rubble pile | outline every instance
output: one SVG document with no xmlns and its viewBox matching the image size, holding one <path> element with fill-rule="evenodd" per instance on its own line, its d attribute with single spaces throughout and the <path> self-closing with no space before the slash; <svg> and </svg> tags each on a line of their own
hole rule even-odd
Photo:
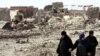
<svg viewBox="0 0 100 56">
<path fill-rule="evenodd" d="M 20 20 L 13 20 L 11 25 L 13 29 L 20 30 L 26 30 L 30 29 L 35 28 L 34 24 L 33 21 L 34 23 L 34 18 L 25 18 L 25 19 L 18 21 Z M 19 23 L 16 23 L 17 22 Z"/>
<path fill-rule="evenodd" d="M 86 24 L 86 29 L 95 29 L 99 30 L 100 26 L 100 20 L 97 19 L 99 18 L 96 18 L 95 23 L 90 23 Z"/>
<path fill-rule="evenodd" d="M 47 37 L 49 38 L 45 38 L 42 36 L 41 35 L 35 38 L 34 34 L 33 36 L 29 38 L 29 42 L 27 43 L 22 43 L 24 44 L 20 43 L 16 43 L 13 38 L 12 42 L 11 39 L 8 41 L 6 41 L 5 43 L 5 40 L 2 39 L 1 41 L 0 39 L 0 45 L 1 43 L 0 48 L 0 50 L 3 50 L 1 51 L 0 52 L 1 54 L 0 55 L 3 56 L 3 55 L 6 56 L 57 56 L 56 50 L 60 39 L 58 38 L 60 38 L 60 34 L 61 30 L 59 31 L 60 30 L 53 32 L 52 33 L 52 34 Z M 75 40 L 76 42 L 77 37 L 76 37 L 71 34 L 70 36 L 74 44 Z M 96 56 L 100 56 L 99 55 L 100 51 L 99 53 L 100 49 L 99 51 L 100 46 L 98 46 L 97 50 L 96 54 L 97 52 Z M 73 31 L 77 31 L 75 30 L 72 31 L 72 30 L 67 30 L 68 34 L 69 32 L 70 31 L 70 33 L 73 33 Z M 72 55 L 75 56 L 76 52 L 75 53 L 76 50 L 72 52 Z M 85 31 L 83 30 L 78 30 L 80 32 L 81 31 Z M 24 39 L 23 37 L 22 40 Z M 3 41 L 4 41 L 3 43 L 2 41 Z"/>
<path fill-rule="evenodd" d="M 53 17 L 48 20 L 48 25 L 54 29 L 60 28 L 64 28 L 64 22 L 63 18 L 57 17 Z"/>
<path fill-rule="evenodd" d="M 72 29 L 80 29 L 81 28 L 82 29 L 83 28 L 84 20 L 82 16 L 73 17 L 69 16 L 64 16 L 65 24 L 66 28 L 69 29 L 67 28 Z"/>
<path fill-rule="evenodd" d="M 80 32 L 84 32 L 87 36 L 88 31 L 92 29 L 93 30 L 97 33 L 96 34 L 97 39 L 100 39 L 99 37 L 100 37 L 99 30 L 100 32 L 100 23 L 98 10 L 100 9 L 96 8 L 89 8 L 86 13 L 86 15 L 84 10 L 70 10 L 69 12 L 67 8 L 64 8 L 64 6 L 62 2 L 54 2 L 56 3 L 52 3 L 52 5 L 48 5 L 43 9 L 38 10 L 38 8 L 30 7 L 19 7 L 13 7 L 10 9 L 11 17 L 12 15 L 10 23 L 13 30 L 6 30 L 0 29 L 0 56 L 57 56 L 56 50 L 59 42 L 60 40 L 61 34 L 60 34 L 62 30 L 65 30 L 71 38 L 73 42 L 73 43 L 78 39 L 78 35 Z M 97 48 L 97 55 L 95 56 L 99 56 L 100 52 L 100 43 L 99 44 Z M 72 56 L 75 56 L 76 51 L 73 51 L 72 54 Z M 3 23 L 1 22 L 2 27 L 0 28 L 3 28 L 3 24 L 6 22 Z M 1 13 L 1 9 L 0 11 Z M 3 11 L 2 13 L 4 13 Z M 7 25 L 6 27 L 8 27 Z M 100 40 L 98 41 L 100 42 Z M 9 52 L 10 51 L 12 52 Z"/>
<path fill-rule="evenodd" d="M 0 30 L 0 36 L 1 40 L 3 38 L 25 38 L 35 35 L 33 36 L 37 36 L 41 35 L 41 32 L 40 32 L 36 30 L 30 30 L 18 31 L 9 31 L 5 30 L 4 32 L 4 30 Z"/>
</svg>

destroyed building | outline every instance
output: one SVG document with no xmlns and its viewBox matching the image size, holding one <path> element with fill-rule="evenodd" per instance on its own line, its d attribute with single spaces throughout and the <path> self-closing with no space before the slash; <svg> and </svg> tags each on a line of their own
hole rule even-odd
<svg viewBox="0 0 100 56">
<path fill-rule="evenodd" d="M 51 16 L 55 16 L 64 17 L 62 16 L 68 14 L 68 9 L 66 8 L 64 8 L 64 6 L 62 2 L 56 2 L 52 3 L 52 5 L 48 5 L 44 7 L 44 11 L 48 12 Z"/>
<path fill-rule="evenodd" d="M 99 13 L 100 13 L 99 7 L 92 7 L 88 8 L 88 9 L 86 13 L 89 18 L 98 18 L 99 17 Z"/>
<path fill-rule="evenodd" d="M 51 4 L 53 5 L 52 9 L 54 13 L 58 13 L 62 11 L 59 10 L 63 9 L 63 3 L 61 2 L 55 2 Z"/>
<path fill-rule="evenodd" d="M 33 6 L 28 6 L 30 7 L 24 6 L 14 6 L 16 7 L 12 7 L 11 6 L 10 11 L 18 10 L 18 12 L 22 13 L 24 16 L 24 18 L 32 17 L 33 16 L 34 8 Z"/>
<path fill-rule="evenodd" d="M 95 23 L 96 21 L 96 19 L 100 19 L 100 12 L 99 7 L 91 7 L 87 9 L 86 14 L 89 19 L 89 23 Z"/>
<path fill-rule="evenodd" d="M 24 18 L 32 18 L 32 17 L 36 18 L 36 13 L 38 12 L 38 8 L 34 8 L 33 6 L 14 6 L 16 7 L 11 7 L 10 10 L 10 15 L 11 19 L 15 17 L 15 15 L 20 15 L 20 13 L 23 17 Z"/>
<path fill-rule="evenodd" d="M 16 7 L 11 7 L 10 10 L 10 15 L 12 24 L 10 25 L 15 29 L 21 29 L 26 28 L 30 26 L 31 25 L 30 29 L 31 27 L 32 29 L 34 19 L 36 18 L 36 14 L 38 10 L 38 8 L 34 8 L 33 6 L 14 6 Z M 27 25 L 27 26 L 26 27 L 26 25 Z M 24 28 L 24 26 L 25 26 L 25 27 Z M 30 28 L 28 28 L 28 29 L 29 29 Z"/>
<path fill-rule="evenodd" d="M 68 9 L 66 8 L 64 8 L 64 6 L 62 2 L 55 2 L 51 4 L 53 5 L 52 9 L 53 13 L 54 16 L 58 16 L 63 17 L 64 14 L 65 16 L 68 12 Z"/>
<path fill-rule="evenodd" d="M 10 14 L 8 13 L 10 13 L 8 8 L 0 8 L 0 20 L 6 21 L 10 21 Z"/>
<path fill-rule="evenodd" d="M 54 2 L 53 4 L 52 2 L 53 8 L 59 8 L 57 9 L 62 8 L 63 8 L 63 3 L 61 2 Z"/>
<path fill-rule="evenodd" d="M 47 11 L 52 11 L 52 9 L 53 5 L 48 5 L 44 7 L 44 10 Z"/>
<path fill-rule="evenodd" d="M 10 14 L 11 20 L 12 22 L 14 18 L 15 21 L 16 17 L 18 21 L 18 18 L 22 18 L 19 20 L 22 20 L 24 18 L 30 18 L 34 17 L 35 19 L 36 15 L 36 14 L 38 10 L 38 8 L 34 8 L 33 6 L 14 6 L 10 8 Z"/>
</svg>

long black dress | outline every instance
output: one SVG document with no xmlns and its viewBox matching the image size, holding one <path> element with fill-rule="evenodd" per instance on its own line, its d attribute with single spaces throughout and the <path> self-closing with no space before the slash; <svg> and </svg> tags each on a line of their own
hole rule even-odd
<svg viewBox="0 0 100 56">
<path fill-rule="evenodd" d="M 72 41 L 68 36 L 64 36 L 64 38 L 62 38 L 61 37 L 60 42 L 57 49 L 58 56 L 71 56 L 71 52 L 69 52 L 69 48 L 72 48 L 73 44 L 72 45 Z"/>
<path fill-rule="evenodd" d="M 91 56 L 95 56 L 96 48 L 96 47 L 98 44 L 98 42 L 95 36 L 89 36 L 86 38 L 87 48 L 86 48 L 88 53 L 89 52 L 93 55 Z"/>
</svg>

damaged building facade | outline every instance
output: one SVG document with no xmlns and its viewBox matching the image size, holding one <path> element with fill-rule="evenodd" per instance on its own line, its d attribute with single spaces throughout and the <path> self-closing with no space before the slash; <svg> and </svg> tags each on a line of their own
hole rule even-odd
<svg viewBox="0 0 100 56">
<path fill-rule="evenodd" d="M 33 16 L 34 8 L 33 6 L 28 6 L 30 7 L 24 6 L 26 7 L 22 6 L 19 6 L 15 7 L 11 7 L 10 9 L 11 13 L 13 11 L 17 11 L 18 16 L 19 14 L 23 14 L 24 19 L 25 18 L 32 17 Z"/>
<path fill-rule="evenodd" d="M 64 8 L 63 2 L 56 2 L 52 3 L 52 5 L 48 5 L 44 7 L 44 10 L 51 13 L 52 16 L 62 16 L 66 14 L 68 14 L 68 8 Z"/>
<path fill-rule="evenodd" d="M 100 20 L 100 11 L 99 7 L 91 7 L 87 9 L 86 14 L 89 20 L 89 23 L 96 23 L 96 20 Z"/>
<path fill-rule="evenodd" d="M 8 8 L 0 8 L 0 20 L 5 21 L 10 21 L 10 13 L 9 15 L 10 12 Z"/>
</svg>

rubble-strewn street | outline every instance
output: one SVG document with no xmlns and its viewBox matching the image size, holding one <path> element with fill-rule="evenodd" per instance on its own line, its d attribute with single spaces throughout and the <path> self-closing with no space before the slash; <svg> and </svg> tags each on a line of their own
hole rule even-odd
<svg viewBox="0 0 100 56">
<path fill-rule="evenodd" d="M 60 34 L 61 30 L 56 30 L 58 31 L 53 31 L 52 34 L 51 32 L 49 36 L 37 35 L 36 36 L 32 35 L 33 36 L 28 37 L 29 39 L 27 43 L 27 38 L 17 38 L 20 40 L 19 44 L 16 39 L 16 38 L 9 38 L 5 39 L 4 37 L 4 39 L 0 39 L 0 56 L 57 56 L 56 51 L 56 49 L 58 45 L 60 37 Z M 68 31 L 68 33 L 71 38 L 74 44 L 75 40 L 79 37 L 77 35 L 79 34 L 73 35 L 73 33 L 75 30 L 66 30 L 67 33 Z M 100 50 L 100 45 L 99 47 L 100 43 L 100 33 L 99 35 L 100 32 L 99 31 L 95 31 L 95 37 L 96 35 L 99 42 L 99 44 L 97 48 L 97 52 L 96 56 L 99 56 L 100 52 L 99 54 Z M 81 31 L 79 32 L 84 31 L 86 30 L 78 30 L 77 31 Z M 89 32 L 85 32 L 87 36 L 87 34 Z M 72 54 L 76 54 L 74 52 L 74 50 Z M 16 37 L 15 35 L 14 37 Z"/>
<path fill-rule="evenodd" d="M 33 6 L 12 6 L 9 8 L 0 8 L 0 56 L 57 56 L 56 50 L 61 37 L 61 31 L 66 31 L 68 35 L 69 35 L 73 42 L 73 45 L 78 38 L 79 37 L 79 33 L 84 32 L 86 38 L 86 36 L 88 36 L 89 31 L 92 30 L 94 31 L 94 35 L 96 36 L 99 43 L 96 49 L 96 56 L 99 56 L 100 54 L 100 8 L 92 5 L 70 5 L 74 8 L 74 6 L 81 7 L 81 9 L 74 9 L 69 8 L 65 7 L 64 3 L 62 2 L 54 2 L 48 5 L 45 5 L 45 7 L 41 9 L 38 8 Z M 75 50 L 73 51 L 72 52 L 72 56 L 76 56 L 76 50 Z"/>
</svg>

